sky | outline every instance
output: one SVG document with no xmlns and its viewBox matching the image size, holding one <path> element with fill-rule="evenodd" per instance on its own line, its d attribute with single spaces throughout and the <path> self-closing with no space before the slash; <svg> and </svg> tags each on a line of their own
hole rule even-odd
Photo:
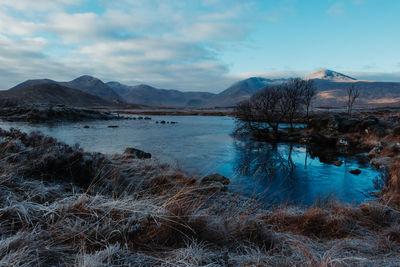
<svg viewBox="0 0 400 267">
<path fill-rule="evenodd" d="M 270 78 L 293 77 L 304 77 L 317 70 L 328 68 L 361 79 L 388 81 L 400 81 L 400 0 L 189 0 L 0 0 L 0 89 L 7 89 L 27 79 L 48 78 L 60 81 L 68 81 L 82 75 L 91 75 L 106 81 L 117 81 L 130 85 L 145 83 L 157 87 L 193 91 L 219 92 L 238 80 L 254 76 Z"/>
</svg>

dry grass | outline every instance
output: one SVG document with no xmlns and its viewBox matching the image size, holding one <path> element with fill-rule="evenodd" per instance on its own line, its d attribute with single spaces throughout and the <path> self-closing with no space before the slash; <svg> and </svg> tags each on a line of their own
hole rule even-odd
<svg viewBox="0 0 400 267">
<path fill-rule="evenodd" d="M 400 215 L 388 206 L 374 206 L 370 203 L 366 206 L 357 207 L 341 205 L 328 200 L 310 208 L 290 207 L 281 207 L 273 211 L 263 209 L 252 200 L 221 191 L 212 184 L 202 188 L 196 180 L 154 161 L 143 161 L 119 157 L 107 158 L 103 155 L 86 153 L 77 147 L 70 147 L 38 134 L 26 135 L 14 130 L 9 132 L 0 131 L 0 266 L 359 266 L 396 266 L 400 264 L 399 222 Z M 73 176 L 80 170 L 84 171 L 85 177 Z M 35 159 L 32 163 L 27 159 Z"/>
</svg>

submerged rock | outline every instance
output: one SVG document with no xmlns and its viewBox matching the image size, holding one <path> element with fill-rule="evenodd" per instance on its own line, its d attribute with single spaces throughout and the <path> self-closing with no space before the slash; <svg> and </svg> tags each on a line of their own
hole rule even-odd
<svg viewBox="0 0 400 267">
<path fill-rule="evenodd" d="M 338 167 L 342 165 L 344 163 L 340 160 L 339 160 L 335 162 L 334 161 L 333 165 L 338 166 Z"/>
<path fill-rule="evenodd" d="M 357 169 L 353 169 L 355 170 L 350 170 L 349 173 L 356 175 L 357 175 L 361 174 L 361 170 Z"/>
<path fill-rule="evenodd" d="M 135 157 L 139 159 L 150 159 L 152 157 L 151 153 L 148 153 L 138 149 L 134 148 L 126 148 L 124 152 L 124 154 Z"/>
<path fill-rule="evenodd" d="M 108 128 L 119 128 L 119 126 L 115 125 L 109 125 Z"/>
</svg>

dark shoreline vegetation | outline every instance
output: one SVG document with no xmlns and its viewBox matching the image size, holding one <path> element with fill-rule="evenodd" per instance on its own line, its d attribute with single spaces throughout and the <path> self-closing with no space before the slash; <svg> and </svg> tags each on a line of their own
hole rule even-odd
<svg viewBox="0 0 400 267">
<path fill-rule="evenodd" d="M 13 121 L 22 121 L 32 123 L 50 123 L 72 121 L 99 120 L 114 120 L 124 118 L 107 112 L 103 112 L 88 108 L 75 107 L 63 105 L 37 104 L 26 104 L 2 103 L 0 106 L 0 119 L 12 122 Z"/>
</svg>

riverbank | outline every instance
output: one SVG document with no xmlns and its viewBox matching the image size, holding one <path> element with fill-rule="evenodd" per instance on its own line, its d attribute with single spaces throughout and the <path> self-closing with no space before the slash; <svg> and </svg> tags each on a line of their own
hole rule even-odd
<svg viewBox="0 0 400 267">
<path fill-rule="evenodd" d="M 68 265 L 97 266 L 101 265 L 188 266 L 222 265 L 243 266 L 316 266 L 343 265 L 398 266 L 400 262 L 400 212 L 384 202 L 375 201 L 355 206 L 337 203 L 332 199 L 319 199 L 313 207 L 281 206 L 271 209 L 265 209 L 255 201 L 226 191 L 225 180 L 218 176 L 202 180 L 195 177 L 189 177 L 181 172 L 152 160 L 139 160 L 126 155 L 107 156 L 97 153 L 88 153 L 61 143 L 52 138 L 33 133 L 28 135 L 16 130 L 0 131 L 1 180 L 1 206 L 0 211 L 1 225 L 1 265 Z"/>
</svg>

